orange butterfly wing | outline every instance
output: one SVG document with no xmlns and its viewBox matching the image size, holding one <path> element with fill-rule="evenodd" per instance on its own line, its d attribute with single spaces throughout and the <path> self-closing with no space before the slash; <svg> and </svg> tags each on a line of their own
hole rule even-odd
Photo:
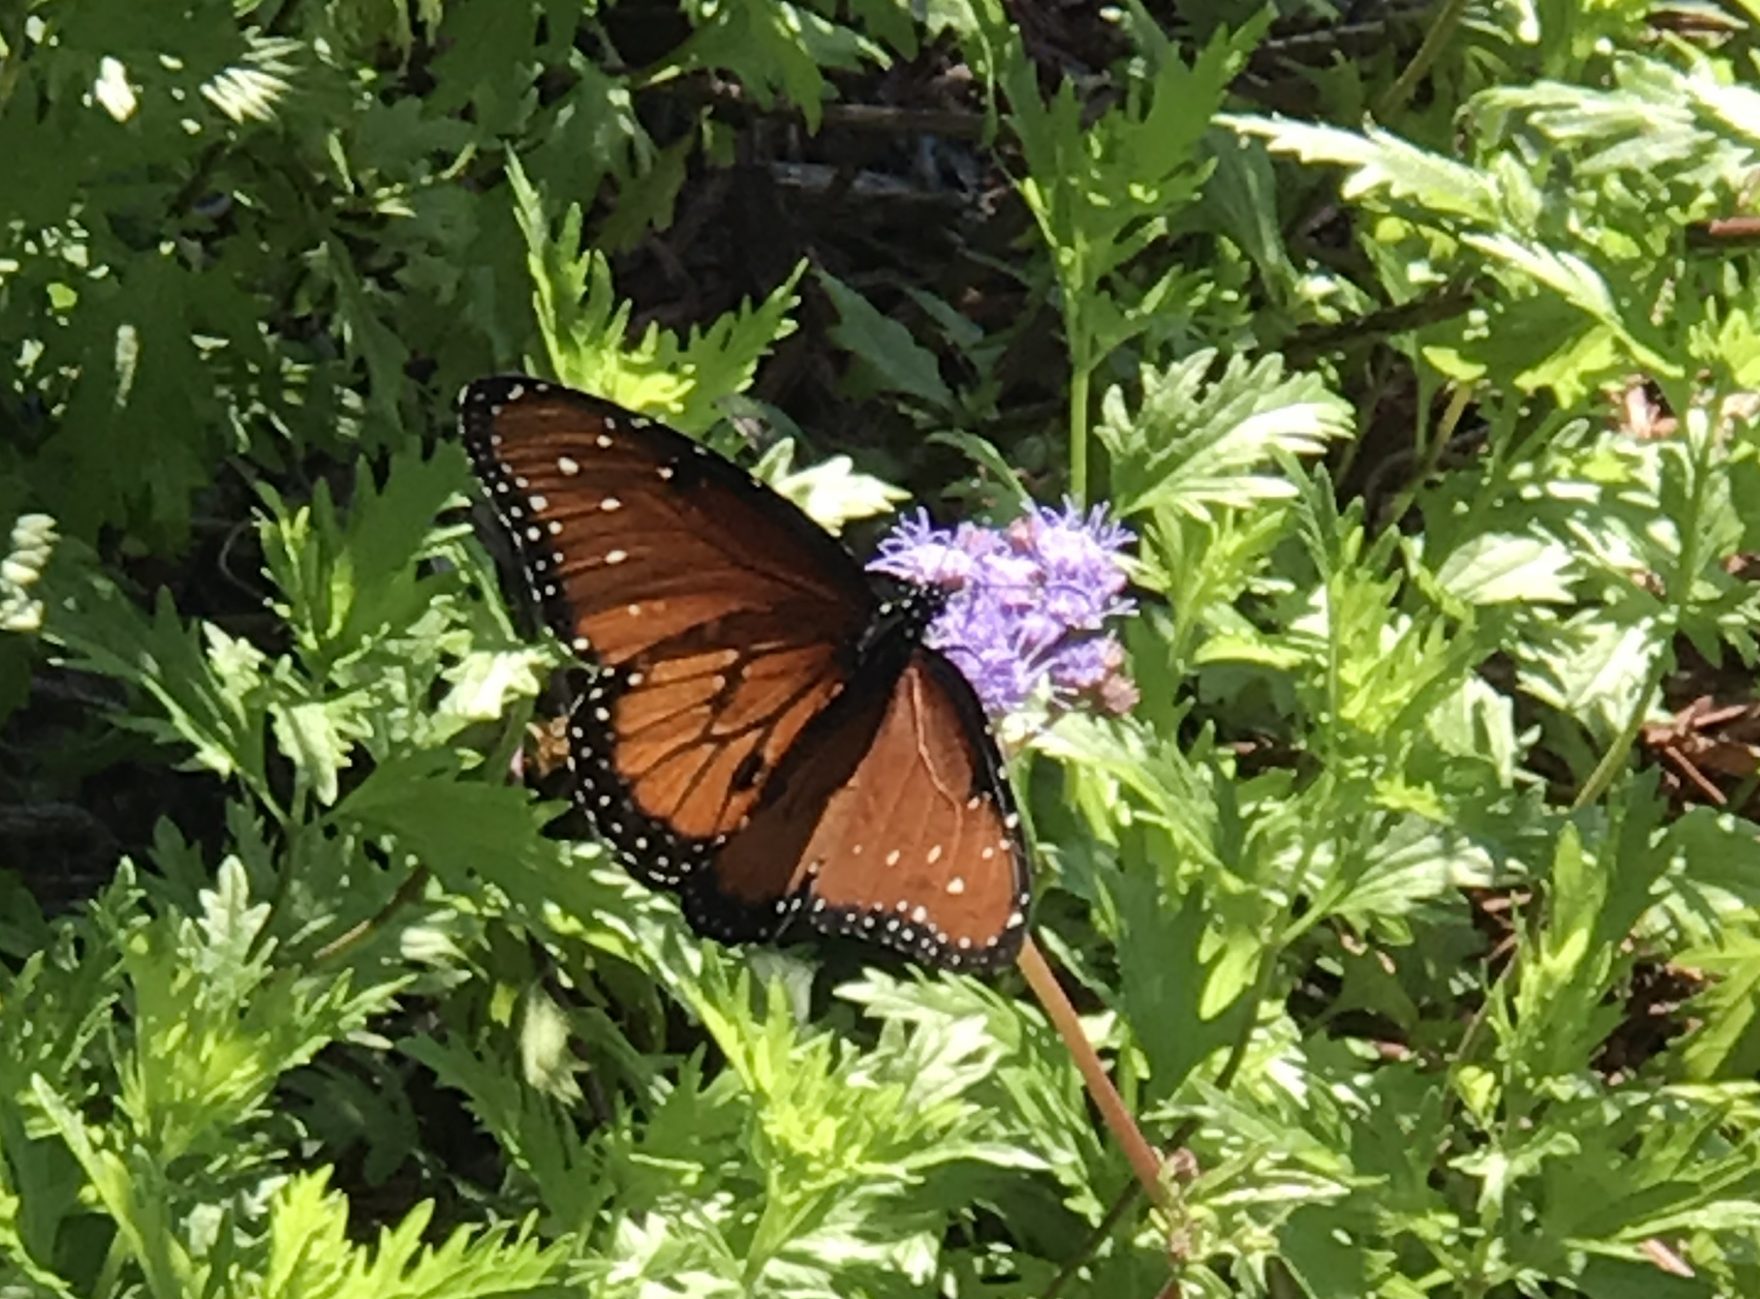
<svg viewBox="0 0 1760 1299">
<path fill-rule="evenodd" d="M 1027 890 L 1026 859 L 995 747 L 971 689 L 949 661 L 917 644 L 937 601 L 926 591 L 883 603 L 847 552 L 788 501 L 681 434 L 604 401 L 526 377 L 480 379 L 460 395 L 463 441 L 548 624 L 593 673 L 569 723 L 576 798 L 602 835 L 644 880 L 680 891 L 694 927 L 726 941 L 773 936 L 797 912 L 822 929 L 859 935 L 924 959 L 973 968 L 1006 959 L 1016 950 Z"/>
</svg>

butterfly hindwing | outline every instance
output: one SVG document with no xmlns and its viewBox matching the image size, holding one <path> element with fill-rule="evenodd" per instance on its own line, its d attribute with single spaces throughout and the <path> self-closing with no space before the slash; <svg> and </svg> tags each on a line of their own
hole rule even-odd
<svg viewBox="0 0 1760 1299">
<path fill-rule="evenodd" d="M 1012 961 L 1019 947 L 1029 896 L 1028 864 L 1010 789 L 977 699 L 957 667 L 935 651 L 918 648 L 891 691 L 884 714 L 857 770 L 831 797 L 805 854 L 823 865 L 814 873 L 802 914 L 820 930 L 866 938 L 924 960 L 961 968 L 983 968 Z"/>
</svg>

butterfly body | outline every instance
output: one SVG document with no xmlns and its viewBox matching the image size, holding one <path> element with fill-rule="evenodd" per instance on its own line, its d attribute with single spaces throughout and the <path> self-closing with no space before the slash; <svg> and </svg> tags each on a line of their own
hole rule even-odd
<svg viewBox="0 0 1760 1299">
<path fill-rule="evenodd" d="M 586 395 L 518 375 L 474 382 L 459 398 L 464 442 L 545 619 L 589 673 L 568 724 L 572 797 L 640 879 L 678 893 L 692 926 L 724 942 L 772 939 L 798 917 L 821 931 L 854 935 L 935 964 L 978 969 L 1011 960 L 1022 934 L 1028 889 L 1026 855 L 1001 762 L 977 699 L 957 668 L 923 641 L 944 597 L 932 586 L 880 590 L 843 549 L 790 502 L 678 432 Z"/>
</svg>

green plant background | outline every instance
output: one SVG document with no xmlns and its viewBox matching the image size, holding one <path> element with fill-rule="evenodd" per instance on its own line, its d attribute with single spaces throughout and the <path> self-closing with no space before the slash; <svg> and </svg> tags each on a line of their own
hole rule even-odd
<svg viewBox="0 0 1760 1299">
<path fill-rule="evenodd" d="M 762 1295 L 1735 1296 L 1760 1294 L 1760 854 L 1745 733 L 1677 722 L 1691 700 L 1746 705 L 1755 650 L 1760 340 L 1747 215 L 1760 140 L 1754 1 L 1484 0 L 1094 7 L 990 0 L 287 0 L 265 3 L 16 0 L 0 12 L 0 522 L 0 709 L 0 1294 L 23 1296 Z M 1130 1178 L 1092 1119 L 1068 1056 L 1015 978 L 932 977 L 839 950 L 728 951 L 700 941 L 592 845 L 544 833 L 558 809 L 508 776 L 560 652 L 525 635 L 474 532 L 449 398 L 471 376 L 529 367 L 644 409 L 739 455 L 853 537 L 908 492 L 964 517 L 1005 520 L 1025 496 L 1106 501 L 1139 532 L 1134 715 L 1021 726 L 1018 768 L 1040 848 L 1036 928 L 1153 1141 L 1183 1150 L 1174 1210 L 1109 1212 Z"/>
</svg>

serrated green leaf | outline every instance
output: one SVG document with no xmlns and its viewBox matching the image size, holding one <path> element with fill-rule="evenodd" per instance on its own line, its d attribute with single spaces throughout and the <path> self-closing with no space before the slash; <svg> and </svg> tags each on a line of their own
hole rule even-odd
<svg viewBox="0 0 1760 1299">
<path fill-rule="evenodd" d="M 917 344 L 903 324 L 880 314 L 864 297 L 822 269 L 816 275 L 839 313 L 839 324 L 829 331 L 830 338 L 877 374 L 881 388 L 917 397 L 935 406 L 946 408 L 953 406 L 952 395 L 941 378 L 935 354 Z"/>
<path fill-rule="evenodd" d="M 875 477 L 856 471 L 849 456 L 834 456 L 801 470 L 792 468 L 793 441 L 777 442 L 754 467 L 753 472 L 833 534 L 840 534 L 848 522 L 892 512 L 898 502 L 908 499 L 906 492 Z"/>
<path fill-rule="evenodd" d="M 1171 217 L 1196 198 L 1210 165 L 1198 147 L 1230 81 L 1265 28 L 1269 14 L 1259 14 L 1233 33 L 1219 28 L 1188 67 L 1167 42 L 1130 83 L 1127 96 L 1093 121 L 1087 121 L 1073 84 L 1065 79 L 1048 102 L 1042 99 L 1033 66 L 1012 30 L 993 52 L 1027 170 L 1016 183 L 1051 253 L 1074 370 L 1084 377 L 1109 352 L 1147 328 L 1177 280 L 1177 271 L 1169 270 L 1143 292 L 1112 297 L 1105 292 L 1114 274 L 1166 235 Z"/>
<path fill-rule="evenodd" d="M 1518 648 L 1518 680 L 1522 690 L 1564 713 L 1592 723 L 1609 735 L 1628 720 L 1651 682 L 1662 647 L 1657 641 L 1654 621 L 1642 617 L 1629 621 L 1596 614 L 1583 614 Z"/>
<path fill-rule="evenodd" d="M 214 1154 L 214 1142 L 235 1139 L 240 1128 L 259 1117 L 280 1074 L 303 1063 L 389 1006 L 401 979 L 354 991 L 348 974 L 307 974 L 277 979 L 268 961 L 274 945 L 260 941 L 271 908 L 250 901 L 242 865 L 231 858 L 220 867 L 218 887 L 204 894 L 201 921 L 166 916 L 129 932 L 121 955 L 131 1005 L 132 1043 L 117 1067 L 122 1080 L 116 1104 L 138 1144 L 162 1167 L 189 1153 Z"/>
<path fill-rule="evenodd" d="M 326 1172 L 299 1174 L 280 1190 L 270 1206 L 267 1266 L 258 1291 L 266 1299 L 377 1299 L 384 1296 L 418 1295 L 433 1299 L 485 1299 L 497 1295 L 515 1295 L 546 1289 L 557 1280 L 567 1247 L 562 1241 L 545 1248 L 530 1238 L 529 1224 L 518 1230 L 457 1228 L 436 1243 L 424 1243 L 433 1213 L 433 1202 L 422 1201 L 393 1226 L 382 1229 L 372 1246 L 356 1245 L 349 1238 L 348 1201 L 339 1193 L 326 1190 Z"/>
<path fill-rule="evenodd" d="M 805 268 L 804 261 L 761 302 L 723 315 L 705 330 L 692 329 L 683 340 L 653 323 L 633 345 L 626 338 L 631 304 L 616 297 L 607 260 L 596 250 L 580 251 L 582 218 L 580 206 L 571 203 L 554 238 L 540 196 L 515 160 L 508 168 L 516 216 L 526 241 L 528 264 L 534 287 L 533 300 L 552 370 L 562 382 L 658 417 L 687 432 L 700 433 L 718 418 L 717 402 L 748 387 L 763 354 L 795 328 L 788 314 L 795 303 L 794 287 Z"/>
<path fill-rule="evenodd" d="M 138 1265 L 150 1286 L 158 1293 L 175 1294 L 195 1285 L 195 1266 L 167 1213 L 169 1203 L 152 1167 L 134 1150 L 130 1160 L 113 1148 L 115 1134 L 91 1124 L 41 1077 L 32 1078 L 30 1099 L 65 1145 L 84 1173 L 92 1195 L 115 1226 L 123 1253 Z"/>
<path fill-rule="evenodd" d="M 363 694 L 320 701 L 272 702 L 268 711 L 277 744 L 304 776 L 321 806 L 333 805 L 338 795 L 340 769 L 349 765 L 352 742 L 372 734 L 364 713 L 373 705 Z"/>
<path fill-rule="evenodd" d="M 267 703 L 263 656 L 245 641 L 230 636 L 213 625 L 187 627 L 164 592 L 151 619 L 134 610 L 109 584 L 87 581 L 51 605 L 44 633 L 67 649 L 70 663 L 113 678 L 138 690 L 152 703 L 128 720 L 158 739 L 192 748 L 195 762 L 222 777 L 238 775 L 260 790 L 264 788 L 264 725 Z M 209 644 L 205 654 L 198 641 Z"/>
<path fill-rule="evenodd" d="M 1540 537 L 1487 533 L 1477 536 L 1448 556 L 1434 574 L 1440 587 L 1470 604 L 1493 604 L 1513 602 L 1566 603 L 1573 597 L 1572 583 L 1566 577 L 1575 567 L 1575 558 L 1561 543 Z"/>
<path fill-rule="evenodd" d="M 1351 172 L 1342 189 L 1344 198 L 1355 200 L 1371 197 L 1413 201 L 1422 209 L 1493 226 L 1498 223 L 1499 197 L 1490 179 L 1473 168 L 1415 146 L 1381 128 L 1371 127 L 1360 133 L 1335 127 L 1311 125 L 1279 117 L 1265 118 L 1225 114 L 1219 121 L 1239 133 L 1262 138 L 1273 152 L 1292 154 L 1307 162 L 1320 162 L 1346 167 Z"/>
<path fill-rule="evenodd" d="M 668 60 L 678 68 L 728 68 L 760 104 L 769 106 L 780 92 L 801 112 L 810 130 L 817 131 L 823 102 L 830 90 L 821 68 L 855 70 L 866 61 L 884 65 L 889 61 L 881 48 L 851 29 L 835 23 L 807 5 L 785 0 L 688 0 L 684 7 L 693 24 L 693 34 Z"/>
<path fill-rule="evenodd" d="M 1215 379 L 1209 378 L 1217 353 L 1203 349 L 1161 371 L 1147 365 L 1141 372 L 1142 397 L 1133 411 L 1122 388 L 1108 389 L 1097 433 L 1114 457 L 1113 475 L 1119 509 L 1127 513 L 1166 507 L 1205 520 L 1217 509 L 1245 509 L 1260 501 L 1294 497 L 1295 485 L 1271 470 L 1280 452 L 1293 456 L 1313 455 L 1348 431 L 1352 412 L 1316 375 L 1285 376 L 1280 359 L 1273 357 L 1250 363 L 1239 357 L 1230 358 Z"/>
<path fill-rule="evenodd" d="M 441 714 L 466 722 L 490 721 L 502 717 L 513 700 L 534 698 L 538 694 L 547 671 L 553 665 L 552 656 L 540 649 L 521 648 L 510 650 L 476 649 L 444 671 L 442 677 L 450 687 L 440 704 Z"/>
<path fill-rule="evenodd" d="M 1468 234 L 1461 241 L 1547 288 L 1603 326 L 1614 332 L 1630 351 L 1635 361 L 1662 375 L 1677 376 L 1680 367 L 1639 340 L 1636 326 L 1627 324 L 1602 274 L 1585 259 L 1571 252 L 1540 247 L 1506 234 L 1486 235 Z"/>
</svg>

